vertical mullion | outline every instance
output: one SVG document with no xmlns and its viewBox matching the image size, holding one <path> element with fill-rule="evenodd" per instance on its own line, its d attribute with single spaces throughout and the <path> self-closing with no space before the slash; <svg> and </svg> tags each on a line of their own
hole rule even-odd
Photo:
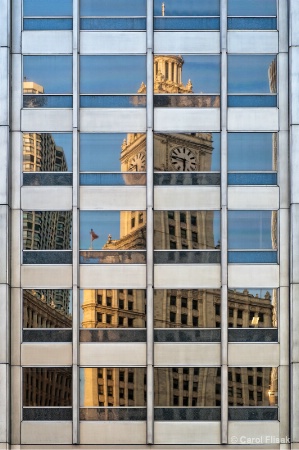
<svg viewBox="0 0 299 450">
<path fill-rule="evenodd" d="M 227 253 L 227 0 L 221 0 L 220 22 L 221 54 L 221 122 L 221 370 L 221 440 L 222 444 L 227 444 L 228 440 L 228 322 L 227 318 L 228 302 L 228 287 L 227 282 L 228 276 Z"/>
<path fill-rule="evenodd" d="M 153 0 L 147 0 L 147 33 L 146 37 L 147 75 L 147 85 L 146 132 L 147 187 L 146 196 L 147 220 L 147 267 L 146 271 L 147 297 L 147 444 L 154 444 L 154 384 L 153 369 L 154 359 L 153 354 L 154 350 L 153 321 L 153 317 L 154 313 L 153 308 Z"/>
</svg>

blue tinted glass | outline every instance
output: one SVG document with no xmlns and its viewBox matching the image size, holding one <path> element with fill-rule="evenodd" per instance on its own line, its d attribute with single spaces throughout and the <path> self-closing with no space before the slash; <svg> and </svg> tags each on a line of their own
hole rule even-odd
<svg viewBox="0 0 299 450">
<path fill-rule="evenodd" d="M 277 211 L 228 211 L 228 249 L 272 249 L 276 247 L 277 221 Z"/>
<path fill-rule="evenodd" d="M 130 95 L 132 96 L 124 95 L 107 95 L 103 96 L 97 95 L 92 96 L 90 95 L 86 95 L 84 96 L 80 96 L 80 107 L 85 108 L 85 107 L 92 108 L 121 108 L 142 107 L 146 107 L 146 96 L 138 96 Z"/>
<path fill-rule="evenodd" d="M 72 56 L 54 56 L 23 56 L 23 62 L 24 92 L 29 93 L 36 93 L 55 94 L 72 93 Z M 30 92 L 31 86 L 26 84 L 26 82 L 37 83 L 39 92 Z"/>
<path fill-rule="evenodd" d="M 249 17 L 247 18 L 228 18 L 227 26 L 229 30 L 277 30 L 277 18 L 267 18 Z"/>
<path fill-rule="evenodd" d="M 23 0 L 23 12 L 24 16 L 72 16 L 73 1 L 71 0 Z"/>
<path fill-rule="evenodd" d="M 83 30 L 146 30 L 146 18 L 87 18 L 85 19 L 80 19 L 80 29 Z"/>
<path fill-rule="evenodd" d="M 23 107 L 26 108 L 72 108 L 73 102 L 72 96 L 64 95 L 65 96 L 53 95 L 49 96 L 45 95 L 23 95 Z"/>
<path fill-rule="evenodd" d="M 275 173 L 237 173 L 239 174 L 234 173 L 230 173 L 229 175 L 228 173 L 228 184 L 231 185 L 276 185 L 277 183 L 277 174 Z"/>
<path fill-rule="evenodd" d="M 193 17 L 185 18 L 175 18 L 159 17 L 154 19 L 154 29 L 157 30 L 220 30 L 220 18 L 197 18 Z"/>
<path fill-rule="evenodd" d="M 36 19 L 32 18 L 34 19 L 24 19 L 23 24 L 23 29 L 26 30 L 72 30 L 73 24 L 72 19 Z"/>
<path fill-rule="evenodd" d="M 232 251 L 228 251 L 228 262 L 231 263 L 277 263 L 277 251 L 240 251 L 236 252 Z"/>
<path fill-rule="evenodd" d="M 220 14 L 220 4 L 219 0 L 190 0 L 186 1 L 178 0 L 172 0 L 168 2 L 164 0 L 164 15 L 167 16 L 216 16 Z M 162 0 L 154 0 L 154 16 L 162 16 Z"/>
<path fill-rule="evenodd" d="M 231 16 L 276 16 L 276 0 L 228 0 L 228 15 Z"/>
<path fill-rule="evenodd" d="M 252 93 L 254 94 L 276 92 L 276 55 L 228 55 L 228 93 Z"/>
<path fill-rule="evenodd" d="M 240 96 L 236 95 L 229 95 L 228 98 L 228 107 L 276 107 L 277 105 L 277 99 L 276 95 L 244 95 Z"/>
<path fill-rule="evenodd" d="M 80 16 L 121 16 L 125 17 L 132 16 L 146 16 L 146 0 L 84 0 L 80 0 Z"/>
<path fill-rule="evenodd" d="M 116 185 L 124 186 L 127 185 L 146 185 L 146 174 L 126 173 L 112 174 L 90 173 L 85 174 L 80 174 L 80 184 L 83 185 Z"/>
<path fill-rule="evenodd" d="M 228 171 L 269 171 L 277 169 L 277 137 L 276 133 L 228 133 Z"/>
<path fill-rule="evenodd" d="M 145 56 L 101 56 L 80 56 L 80 92 L 86 94 L 112 94 L 137 93 L 142 83 L 146 82 L 146 60 Z"/>
</svg>

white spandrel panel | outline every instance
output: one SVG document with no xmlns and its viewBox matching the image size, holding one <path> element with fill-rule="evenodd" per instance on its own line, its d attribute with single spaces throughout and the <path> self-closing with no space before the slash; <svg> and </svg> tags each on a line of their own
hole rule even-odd
<svg viewBox="0 0 299 450">
<path fill-rule="evenodd" d="M 68 131 L 72 131 L 72 109 L 56 109 L 52 108 L 50 109 L 23 109 L 21 112 L 21 131 L 28 132 L 39 132 Z"/>
<path fill-rule="evenodd" d="M 91 421 L 80 421 L 80 444 L 85 445 L 139 445 L 146 444 L 146 422 L 140 421 L 105 421 L 101 422 Z"/>
<path fill-rule="evenodd" d="M 21 365 L 24 366 L 37 366 L 37 367 L 46 365 L 55 367 L 56 366 L 70 366 L 72 363 L 72 343 L 23 343 L 21 346 Z"/>
<path fill-rule="evenodd" d="M 215 131 L 220 131 L 220 108 L 169 108 L 154 108 L 154 124 L 155 132 L 186 132 Z"/>
<path fill-rule="evenodd" d="M 231 366 L 238 367 L 242 366 L 243 367 L 278 367 L 280 363 L 279 358 L 279 352 L 280 348 L 278 343 L 229 343 L 228 346 L 228 364 Z"/>
<path fill-rule="evenodd" d="M 289 37 L 290 45 L 293 46 L 298 46 L 299 44 L 299 29 L 298 25 L 299 21 L 299 5 L 298 0 L 289 0 L 289 26 L 290 32 Z"/>
<path fill-rule="evenodd" d="M 237 288 L 244 288 L 245 285 L 247 289 L 248 288 L 260 288 L 279 287 L 279 265 L 275 264 L 272 265 L 262 264 L 257 265 L 253 264 L 244 264 L 240 265 L 236 264 L 228 264 L 228 285 Z"/>
<path fill-rule="evenodd" d="M 264 447 L 270 449 L 281 448 L 281 449 L 289 447 L 280 446 L 275 443 L 277 438 L 279 443 L 281 439 L 286 437 L 280 435 L 280 421 L 253 421 L 228 421 L 228 443 L 233 444 L 231 448 L 241 448 L 246 445 L 253 449 L 260 449 Z"/>
<path fill-rule="evenodd" d="M 210 343 L 154 343 L 154 362 L 155 366 L 164 367 L 170 367 L 177 366 L 181 367 L 196 366 L 208 367 L 213 366 L 221 366 L 221 358 L 220 354 L 221 348 L 220 344 Z"/>
<path fill-rule="evenodd" d="M 154 428 L 155 444 L 158 445 L 193 445 L 215 445 L 220 444 L 221 434 L 221 427 L 220 422 L 211 422 L 207 421 L 201 422 L 192 422 L 184 421 L 180 422 L 172 421 L 155 421 Z"/>
<path fill-rule="evenodd" d="M 33 31 L 22 31 L 22 52 L 29 55 L 32 54 L 68 54 L 72 53 L 72 31 L 62 30 L 41 30 L 43 31 L 37 30 Z"/>
<path fill-rule="evenodd" d="M 236 187 L 229 186 L 228 189 L 228 209 L 249 210 L 254 210 L 258 209 L 267 210 L 277 210 L 279 207 L 279 189 L 277 186 L 265 187 L 256 187 L 252 186 L 244 187 L 240 186 Z"/>
<path fill-rule="evenodd" d="M 80 343 L 80 366 L 91 367 L 118 367 L 120 366 L 125 367 L 146 366 L 146 343 L 106 343 L 103 342 L 99 343 Z M 110 332 L 114 332 L 111 328 Z"/>
<path fill-rule="evenodd" d="M 136 54 L 146 53 L 146 32 L 112 31 L 80 31 L 80 55 L 89 54 L 95 55 L 98 54 L 119 54 L 124 53 L 131 54 L 138 53 Z"/>
<path fill-rule="evenodd" d="M 25 445 L 42 445 L 46 443 L 49 445 L 63 445 L 72 444 L 72 421 L 61 421 L 57 422 L 53 421 L 21 421 L 21 443 Z"/>
<path fill-rule="evenodd" d="M 211 54 L 220 52 L 220 33 L 216 31 L 212 32 L 207 32 L 203 31 L 199 32 L 187 31 L 178 31 L 174 32 L 162 31 L 163 32 L 156 31 L 154 34 L 154 48 L 156 54 L 175 54 L 190 53 Z"/>
<path fill-rule="evenodd" d="M 22 265 L 21 268 L 21 284 L 23 288 L 34 288 L 36 289 L 41 288 L 72 289 L 72 266 L 68 265 L 62 265 L 58 266 L 50 265 Z"/>
<path fill-rule="evenodd" d="M 220 288 L 220 279 L 221 275 L 220 270 L 220 265 L 212 264 L 206 265 L 202 264 L 194 265 L 190 264 L 184 265 L 173 264 L 167 265 L 164 264 L 154 265 L 154 270 L 155 288 L 167 288 L 171 289 L 180 288 L 194 289 L 199 288 Z"/>
<path fill-rule="evenodd" d="M 72 209 L 72 187 L 45 186 L 31 187 L 21 187 L 21 205 L 22 209 L 27 210 L 40 210 L 44 211 L 49 210 L 59 211 L 70 210 Z"/>
<path fill-rule="evenodd" d="M 136 132 L 146 132 L 146 112 L 145 108 L 130 108 L 126 109 L 116 108 L 82 108 L 80 111 L 80 132 L 128 132 L 128 130 Z"/>
<path fill-rule="evenodd" d="M 278 108 L 228 108 L 228 131 L 276 131 L 279 129 L 278 116 Z"/>
<path fill-rule="evenodd" d="M 278 32 L 276 31 L 229 31 L 227 36 L 228 40 L 228 52 L 242 54 L 242 53 L 249 54 L 276 54 L 278 51 Z"/>
<path fill-rule="evenodd" d="M 112 186 L 98 187 L 93 187 L 87 186 L 85 187 L 80 187 L 80 209 L 83 210 L 136 210 L 144 210 L 146 207 L 146 187 L 133 187 L 129 186 L 121 187 Z"/>
<path fill-rule="evenodd" d="M 191 210 L 203 210 L 220 209 L 220 188 L 216 187 L 200 186 L 201 187 L 191 186 L 190 187 L 184 186 L 167 186 L 163 187 L 154 187 L 154 206 L 155 210 L 167 210 L 171 209 L 178 210 L 182 209 Z"/>
<path fill-rule="evenodd" d="M 146 286 L 146 269 L 145 265 L 115 265 L 80 265 L 80 285 L 81 289 L 111 288 L 118 289 L 116 288 L 144 289 Z"/>
<path fill-rule="evenodd" d="M 9 126 L 9 99 L 8 95 L 9 91 L 9 78 L 10 74 L 9 63 L 9 49 L 6 47 L 2 47 L 0 50 L 0 102 L 1 106 L 0 111 L 0 126 Z"/>
</svg>

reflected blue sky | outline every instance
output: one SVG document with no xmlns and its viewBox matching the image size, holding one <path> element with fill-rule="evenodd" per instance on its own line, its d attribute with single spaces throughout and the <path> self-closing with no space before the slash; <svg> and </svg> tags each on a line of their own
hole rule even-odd
<svg viewBox="0 0 299 450">
<path fill-rule="evenodd" d="M 183 84 L 187 84 L 188 80 L 191 79 L 192 84 L 194 93 L 220 93 L 220 56 L 212 55 L 203 55 L 199 56 L 195 55 L 183 55 L 184 62 L 182 70 L 182 80 Z"/>
<path fill-rule="evenodd" d="M 154 16 L 162 16 L 162 2 L 165 6 L 165 16 L 216 16 L 220 14 L 219 0 L 190 0 L 186 1 L 182 0 L 154 0 Z"/>
<path fill-rule="evenodd" d="M 273 137 L 272 133 L 228 133 L 228 171 L 269 171 L 273 170 Z"/>
<path fill-rule="evenodd" d="M 146 82 L 146 56 L 110 56 L 103 55 L 99 56 L 80 56 L 80 92 L 84 94 L 124 94 L 137 93 L 142 81 Z"/>
<path fill-rule="evenodd" d="M 72 56 L 49 56 L 23 56 L 23 80 L 32 81 L 42 86 L 45 94 L 72 94 Z"/>
<path fill-rule="evenodd" d="M 73 10 L 73 0 L 23 0 L 23 6 L 24 16 L 72 16 Z"/>
<path fill-rule="evenodd" d="M 272 223 L 272 211 L 228 211 L 228 249 L 272 249 L 271 229 Z"/>
<path fill-rule="evenodd" d="M 67 167 L 68 171 L 72 171 L 72 134 L 70 133 L 51 133 L 56 145 L 62 147 L 64 151 L 64 153 L 67 163 Z"/>
<path fill-rule="evenodd" d="M 270 93 L 268 72 L 270 65 L 276 57 L 275 55 L 228 55 L 228 93 Z"/>
<path fill-rule="evenodd" d="M 228 0 L 228 15 L 237 16 L 272 16 L 276 16 L 276 0 Z"/>
<path fill-rule="evenodd" d="M 118 16 L 126 17 L 139 16 L 146 16 L 146 0 L 80 0 L 80 16 L 111 16 L 113 17 Z"/>
</svg>

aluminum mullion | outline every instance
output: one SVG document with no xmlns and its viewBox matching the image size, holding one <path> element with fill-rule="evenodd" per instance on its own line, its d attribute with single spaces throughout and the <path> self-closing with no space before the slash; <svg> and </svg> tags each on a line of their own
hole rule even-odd
<svg viewBox="0 0 299 450">
<path fill-rule="evenodd" d="M 227 313 L 228 307 L 228 289 L 227 282 L 228 276 L 227 253 L 227 0 L 221 0 L 220 7 L 221 7 L 220 16 L 221 60 L 221 109 L 220 113 L 221 129 L 221 444 L 228 444 L 228 327 Z"/>
<path fill-rule="evenodd" d="M 146 129 L 146 151 L 147 173 L 147 192 L 146 197 L 147 219 L 147 266 L 146 270 L 147 296 L 147 433 L 146 440 L 147 444 L 154 444 L 154 370 L 153 366 L 154 362 L 154 338 L 153 319 L 154 315 L 153 302 L 153 0 L 147 0 L 147 34 L 146 38 L 147 50 L 147 92 Z"/>
</svg>

